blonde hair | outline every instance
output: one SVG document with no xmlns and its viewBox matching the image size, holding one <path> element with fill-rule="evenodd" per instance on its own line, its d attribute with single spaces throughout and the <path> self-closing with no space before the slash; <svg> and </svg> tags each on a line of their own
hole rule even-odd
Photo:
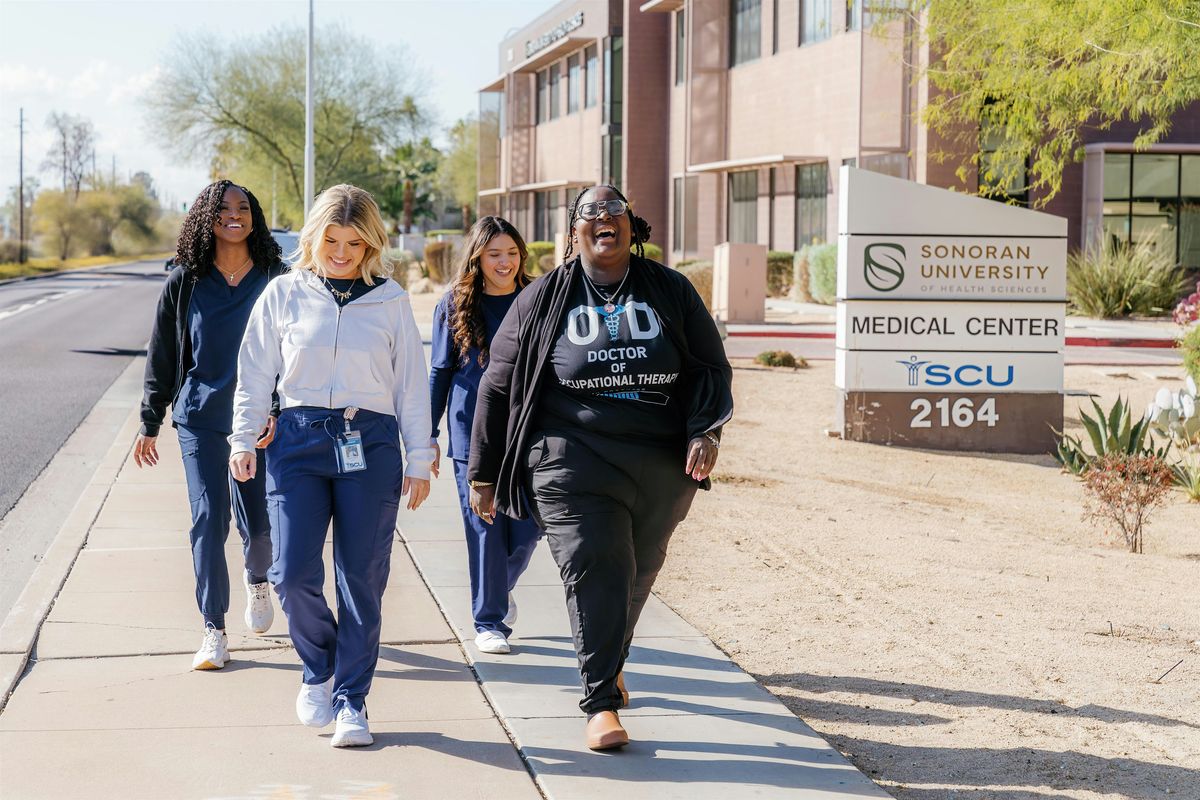
<svg viewBox="0 0 1200 800">
<path fill-rule="evenodd" d="M 316 257 L 317 250 L 329 227 L 335 225 L 354 228 L 366 246 L 364 257 L 359 266 L 360 276 L 365 284 L 374 285 L 374 278 L 389 279 L 393 273 L 393 265 L 387 254 L 388 240 L 386 229 L 377 203 L 369 192 L 348 184 L 339 184 L 326 189 L 318 196 L 300 233 L 293 269 L 307 269 L 323 277 L 326 270 Z"/>
</svg>

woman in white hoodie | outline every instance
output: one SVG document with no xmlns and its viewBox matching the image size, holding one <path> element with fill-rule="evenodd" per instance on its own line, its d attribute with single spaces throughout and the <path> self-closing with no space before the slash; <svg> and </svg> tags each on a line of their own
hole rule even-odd
<svg viewBox="0 0 1200 800">
<path fill-rule="evenodd" d="M 428 495 L 432 458 L 430 400 L 422 345 L 407 293 L 390 278 L 386 233 L 377 205 L 369 193 L 350 185 L 337 185 L 319 195 L 304 226 L 293 271 L 271 283 L 253 308 L 240 351 L 230 459 L 231 472 L 238 481 L 254 477 L 254 443 L 270 411 L 272 390 L 278 391 L 281 411 L 276 436 L 266 453 L 266 483 L 275 557 L 268 576 L 277 591 L 305 672 L 295 708 L 303 724 L 322 728 L 336 719 L 333 747 L 372 744 L 364 706 L 378 657 L 382 597 L 387 581 L 394 530 L 401 496 L 408 496 L 407 509 L 416 509 Z M 323 543 L 332 520 L 338 613 L 336 622 L 323 596 Z"/>
</svg>

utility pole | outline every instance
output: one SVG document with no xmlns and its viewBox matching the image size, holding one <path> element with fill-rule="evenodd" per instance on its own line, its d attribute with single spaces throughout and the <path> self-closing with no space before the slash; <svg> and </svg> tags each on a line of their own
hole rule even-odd
<svg viewBox="0 0 1200 800">
<path fill-rule="evenodd" d="M 23 106 L 19 112 L 19 172 L 18 195 L 19 219 L 19 229 L 18 262 L 22 264 L 26 263 L 25 236 L 25 203 L 23 179 L 23 140 L 24 136 L 23 117 Z"/>
<path fill-rule="evenodd" d="M 305 151 L 304 182 L 304 213 L 306 221 L 311 206 L 314 190 L 315 151 L 314 146 L 313 98 L 314 42 L 314 0 L 307 0 L 309 5 L 306 60 L 305 117 Z"/>
<path fill-rule="evenodd" d="M 111 182 L 114 188 L 116 184 L 115 181 L 116 159 L 115 152 L 112 156 L 111 177 Z"/>
</svg>

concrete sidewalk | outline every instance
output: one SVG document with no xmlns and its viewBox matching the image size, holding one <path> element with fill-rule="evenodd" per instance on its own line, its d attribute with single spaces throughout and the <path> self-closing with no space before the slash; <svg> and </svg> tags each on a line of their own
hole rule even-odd
<svg viewBox="0 0 1200 800">
<path fill-rule="evenodd" d="M 452 479 L 444 474 L 419 512 L 402 512 L 384 609 L 383 646 L 369 705 L 376 745 L 362 750 L 335 750 L 327 743 L 333 727 L 316 732 L 297 723 L 292 707 L 301 672 L 280 611 L 270 632 L 256 637 L 243 628 L 239 536 L 230 535 L 232 601 L 228 627 L 233 662 L 220 672 L 193 672 L 188 668 L 201 634 L 186 532 L 190 524 L 186 488 L 173 429 L 164 427 L 157 468 L 138 470 L 127 458 L 138 420 L 133 411 L 65 530 L 84 531 L 74 544 L 60 533 L 56 558 L 66 578 L 33 645 L 28 665 L 0 717 L 0 796 L 7 798 L 121 797 L 126 798 L 528 798 L 887 797 L 687 623 L 653 597 L 643 618 L 627 672 L 633 705 L 623 716 L 635 742 L 621 754 L 595 754 L 583 748 L 578 679 L 558 575 L 543 545 L 517 591 L 520 608 L 512 656 L 482 656 L 473 647 L 461 520 Z M 24 603 L 16 620 L 5 620 L 1 664 L 12 670 L 37 631 L 35 603 Z M 333 601 L 328 546 L 326 593 Z M 51 594 L 58 583 L 39 573 Z M 85 500 L 99 511 L 86 514 Z"/>
</svg>

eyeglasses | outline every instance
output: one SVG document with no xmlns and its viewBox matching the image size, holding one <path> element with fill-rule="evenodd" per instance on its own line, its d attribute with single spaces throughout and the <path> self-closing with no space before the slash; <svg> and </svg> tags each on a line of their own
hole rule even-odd
<svg viewBox="0 0 1200 800">
<path fill-rule="evenodd" d="M 602 209 L 607 212 L 610 217 L 616 217 L 625 214 L 628 208 L 625 201 L 617 199 L 600 202 L 592 202 L 581 204 L 577 210 L 577 216 L 585 220 L 594 220 L 598 217 Z"/>
</svg>

